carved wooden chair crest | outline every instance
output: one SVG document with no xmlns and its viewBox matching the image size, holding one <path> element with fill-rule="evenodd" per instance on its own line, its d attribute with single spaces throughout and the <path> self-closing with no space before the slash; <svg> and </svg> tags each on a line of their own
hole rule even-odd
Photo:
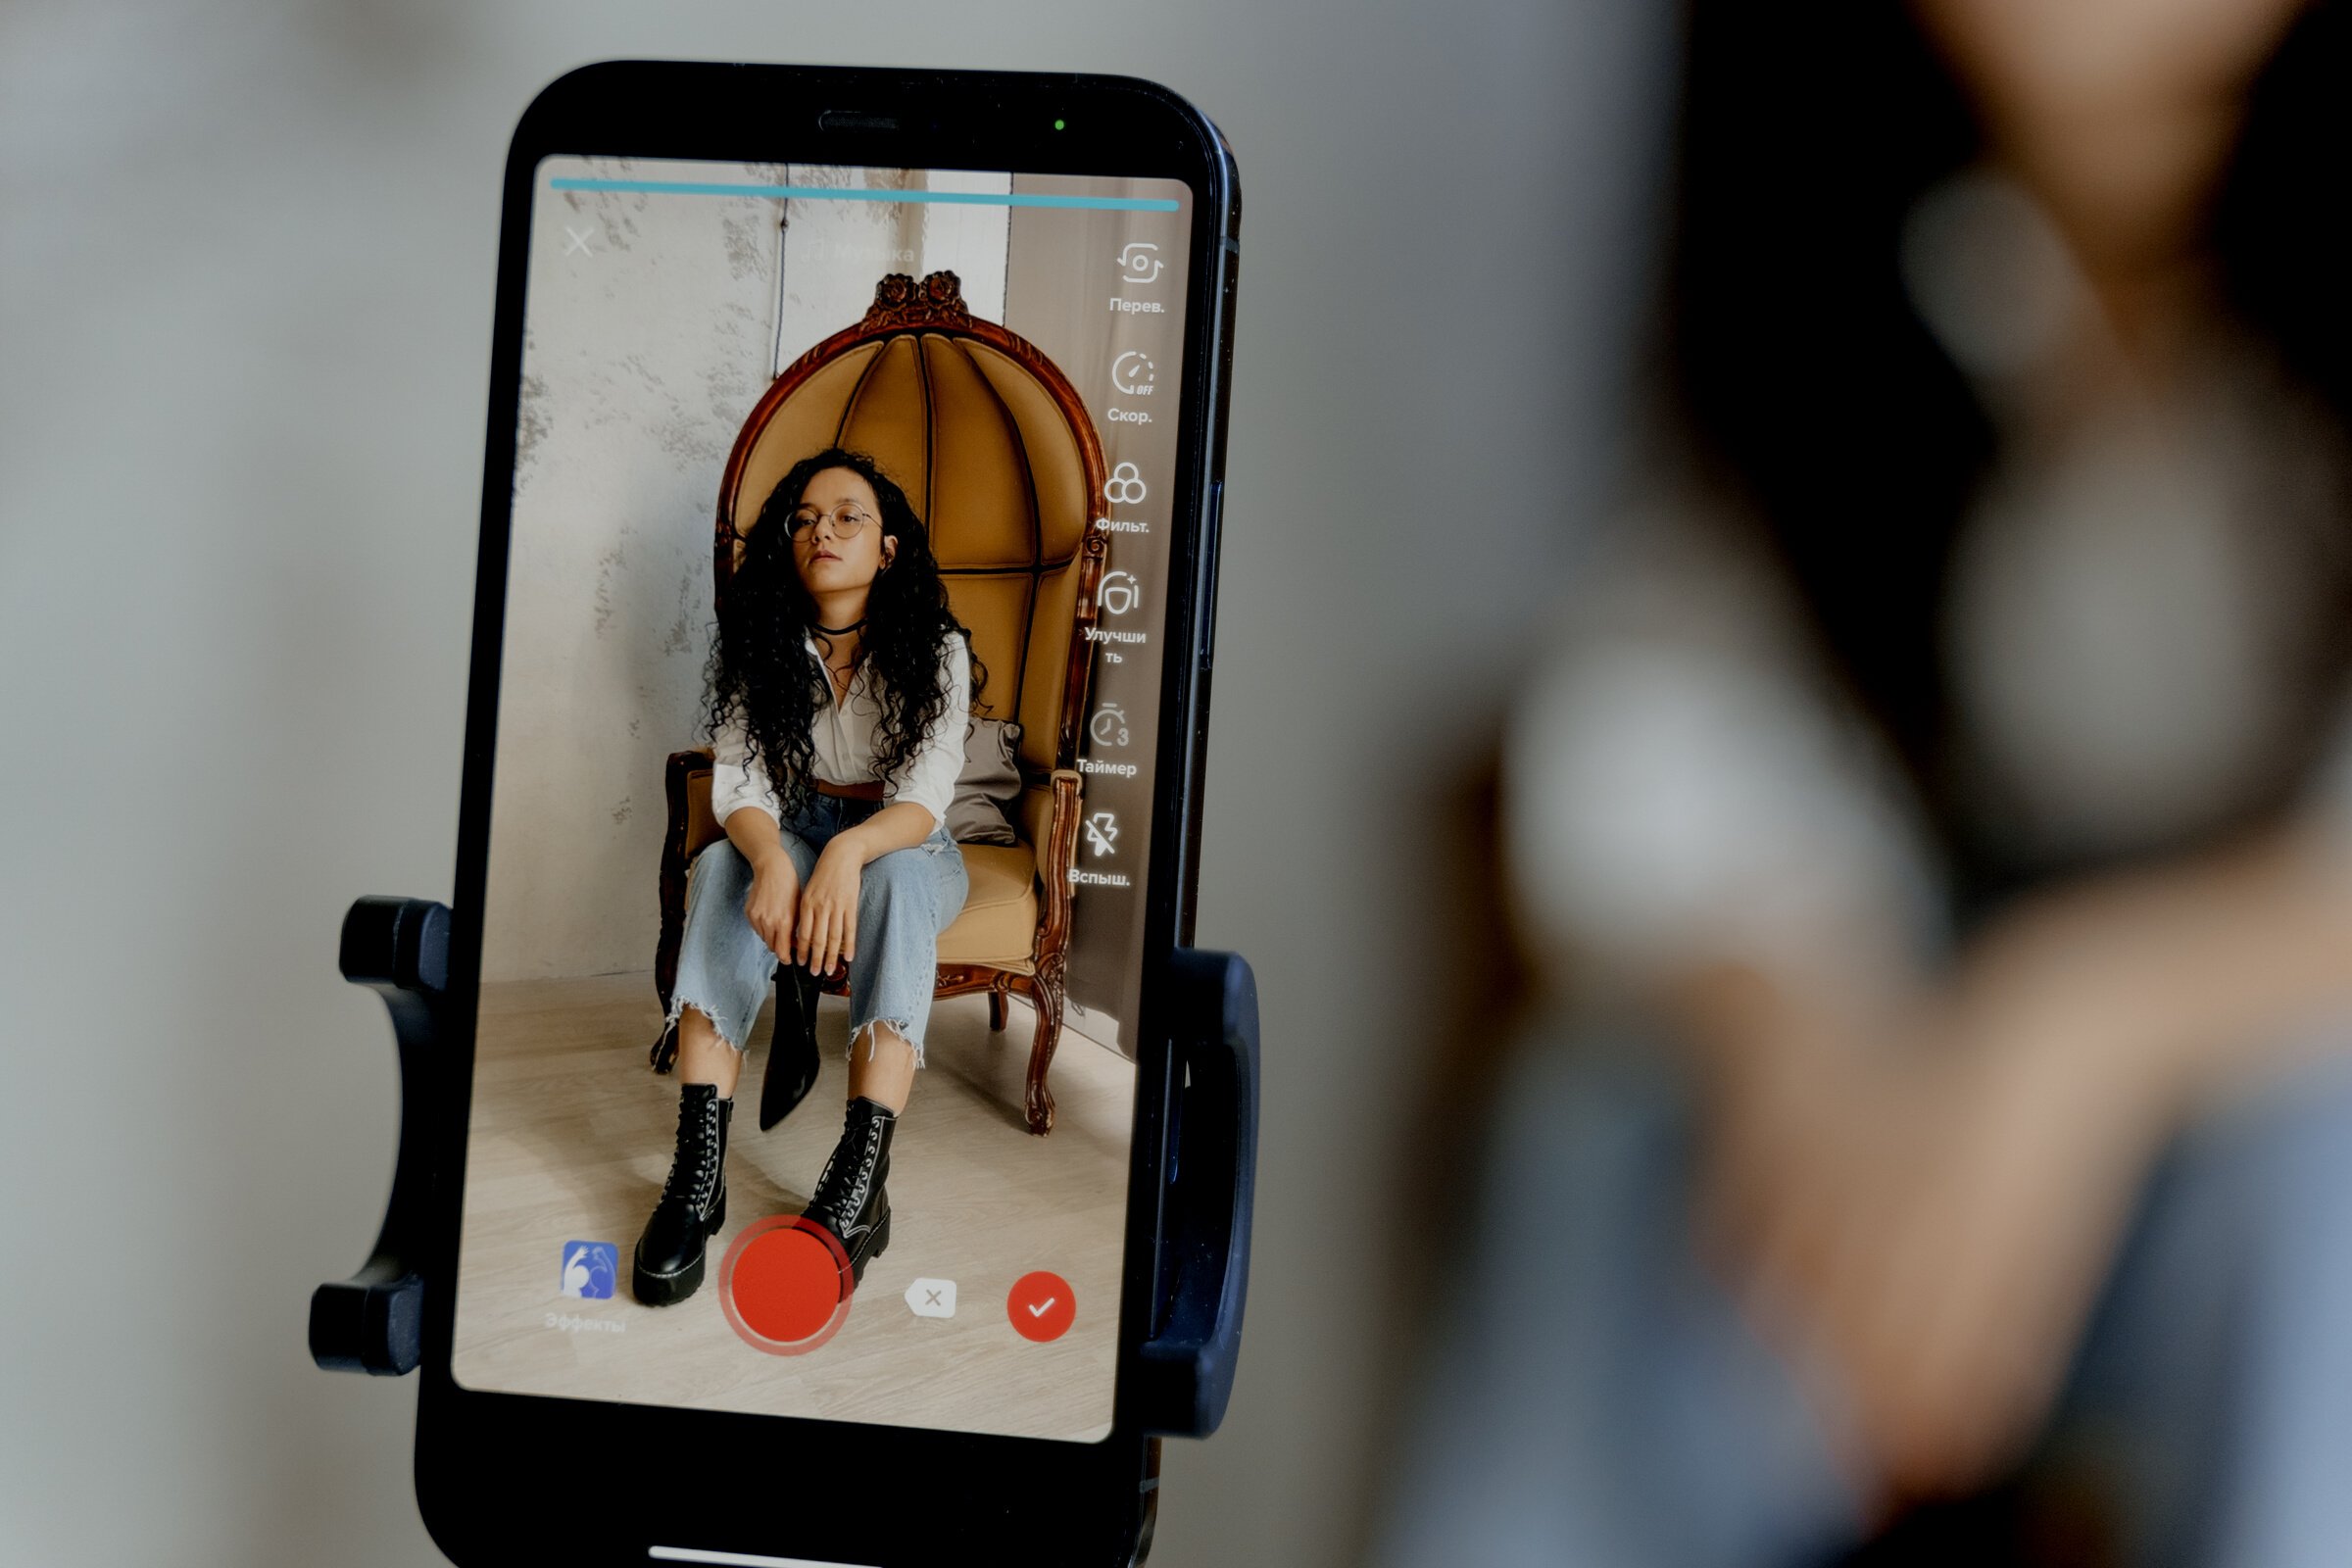
<svg viewBox="0 0 2352 1568">
<path fill-rule="evenodd" d="M 1046 1076 L 1061 1030 L 1074 859 L 1083 794 L 1075 758 L 1092 665 L 1090 639 L 1106 546 L 1090 522 L 1101 511 L 1105 472 L 1100 436 L 1064 373 L 1023 337 L 968 313 L 955 272 L 884 276 L 864 319 L 808 350 L 777 378 L 743 424 L 723 472 L 713 537 L 714 594 L 722 600 L 741 551 L 741 534 L 786 470 L 802 457 L 835 444 L 871 453 L 902 485 L 925 521 L 954 608 L 989 671 L 974 713 L 1018 720 L 1021 791 L 1012 810 L 1016 845 L 960 844 L 971 881 L 964 911 L 939 937 L 936 997 L 988 991 L 991 1030 L 1003 1029 L 1008 993 L 1031 998 L 1037 1013 L 1023 1108 L 1031 1132 L 1048 1133 L 1054 1117 Z M 695 853 L 723 834 L 710 812 L 710 752 L 673 752 L 665 769 L 668 819 L 660 876 L 662 920 L 655 980 L 666 1012 L 682 936 L 687 868 Z M 666 1039 L 655 1048 L 658 1066 L 674 1046 Z"/>
</svg>

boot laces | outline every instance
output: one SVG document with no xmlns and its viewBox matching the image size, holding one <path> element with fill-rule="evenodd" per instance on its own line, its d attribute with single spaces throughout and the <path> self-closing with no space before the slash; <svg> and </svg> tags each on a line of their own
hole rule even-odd
<svg viewBox="0 0 2352 1568">
<path fill-rule="evenodd" d="M 883 1126 L 881 1117 L 868 1115 L 864 1123 L 861 1152 L 849 1156 L 856 1161 L 854 1184 L 846 1195 L 839 1191 L 840 1184 L 852 1180 L 839 1168 L 850 1146 L 847 1140 L 837 1145 L 821 1173 L 811 1207 L 822 1206 L 836 1210 L 846 1217 L 854 1216 L 863 1208 L 877 1164 Z"/>
<path fill-rule="evenodd" d="M 681 1096 L 675 1154 L 662 1197 L 683 1199 L 699 1212 L 708 1208 L 714 1195 L 718 1171 L 717 1136 L 719 1111 L 716 1100 L 710 1102 L 708 1115 L 696 1115 L 690 1101 Z"/>
</svg>

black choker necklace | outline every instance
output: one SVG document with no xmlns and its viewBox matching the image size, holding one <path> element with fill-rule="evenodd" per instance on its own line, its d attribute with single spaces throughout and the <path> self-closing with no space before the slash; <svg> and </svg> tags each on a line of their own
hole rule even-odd
<svg viewBox="0 0 2352 1568">
<path fill-rule="evenodd" d="M 844 635 L 864 625 L 866 617 L 861 618 L 846 626 L 838 628 L 828 627 L 818 624 L 814 628 L 817 632 L 832 636 Z"/>
</svg>

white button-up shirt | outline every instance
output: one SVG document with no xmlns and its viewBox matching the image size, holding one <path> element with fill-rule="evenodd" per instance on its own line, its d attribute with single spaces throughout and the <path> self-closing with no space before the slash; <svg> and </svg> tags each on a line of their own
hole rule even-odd
<svg viewBox="0 0 2352 1568">
<path fill-rule="evenodd" d="M 964 743 L 969 717 L 970 662 L 965 637 L 950 635 L 939 674 L 949 698 L 924 745 L 896 775 L 884 779 L 886 801 L 915 803 L 931 810 L 934 827 L 944 821 L 964 760 Z M 844 700 L 837 694 L 829 671 L 823 673 L 828 702 L 812 723 L 812 774 L 817 781 L 845 785 L 872 781 L 882 712 L 873 693 L 871 664 L 861 660 Z M 711 812 L 722 825 L 737 808 L 756 808 L 781 822 L 781 806 L 762 765 L 750 768 L 748 734 L 739 708 L 712 738 Z M 822 668 L 822 658 L 811 636 L 804 641 L 809 656 Z"/>
</svg>

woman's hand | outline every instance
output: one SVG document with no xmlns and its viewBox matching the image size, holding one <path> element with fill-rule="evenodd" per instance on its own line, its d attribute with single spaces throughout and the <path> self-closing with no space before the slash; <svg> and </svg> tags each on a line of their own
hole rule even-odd
<svg viewBox="0 0 2352 1568">
<path fill-rule="evenodd" d="M 820 853 L 801 896 L 798 917 L 794 925 L 794 961 L 805 964 L 816 975 L 830 974 L 837 960 L 844 963 L 854 959 L 863 860 L 857 843 L 850 833 L 837 834 Z"/>
<path fill-rule="evenodd" d="M 782 960 L 789 958 L 796 919 L 799 885 L 798 871 L 788 855 L 780 851 L 754 862 L 753 885 L 745 903 L 746 917 L 764 945 Z"/>
<path fill-rule="evenodd" d="M 2148 992 L 2143 942 L 2123 940 L 2125 909 L 2069 901 L 2006 922 L 1981 942 L 1957 974 L 1899 1012 L 1869 1021 L 1876 1042 L 1853 1039 L 1834 1016 L 1799 1014 L 1775 1029 L 1771 1007 L 1743 1006 L 1749 1027 L 1767 1026 L 1710 1073 L 1712 1123 L 1702 1229 L 1761 1327 L 1821 1383 L 1857 1480 L 1884 1502 L 1965 1492 L 1989 1480 L 2029 1441 L 2047 1413 L 2154 1148 L 2169 1127 L 2173 1099 L 2159 1023 L 2132 996 Z"/>
<path fill-rule="evenodd" d="M 1854 1457 L 1886 1501 L 1965 1494 L 1991 1481 L 2022 1452 L 2048 1414 L 2141 1180 L 2156 1133 L 2141 1087 L 2070 1041 L 2021 1036 L 1963 1039 L 1882 1062 L 1871 1083 L 1849 1086 L 1826 1122 L 1824 1143 L 1793 1159 L 1789 1184 L 1746 1277 L 1752 1298 L 1792 1341 L 1800 1362 L 1827 1373 L 1861 1451 Z"/>
</svg>

